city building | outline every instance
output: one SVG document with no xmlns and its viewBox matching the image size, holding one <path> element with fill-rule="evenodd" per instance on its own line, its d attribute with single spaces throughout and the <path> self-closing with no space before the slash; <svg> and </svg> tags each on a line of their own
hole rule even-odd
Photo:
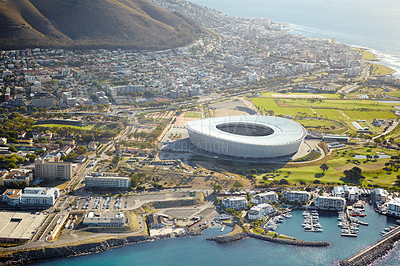
<svg viewBox="0 0 400 266">
<path fill-rule="evenodd" d="M 30 188 L 25 188 L 21 196 L 21 204 L 22 206 L 26 206 L 30 205 L 33 206 L 53 206 L 56 200 L 59 196 L 59 190 L 58 188 L 54 188 L 32 187 L 28 187 Z"/>
<path fill-rule="evenodd" d="M 252 195 L 251 201 L 252 203 L 257 204 L 268 203 L 272 203 L 278 201 L 278 195 L 273 191 L 269 191 L 267 192 L 266 192 L 254 195 L 253 197 Z"/>
<path fill-rule="evenodd" d="M 113 188 L 128 188 L 130 185 L 130 178 L 128 177 L 112 176 L 107 175 L 103 175 L 103 173 L 95 173 L 93 174 L 85 177 L 85 183 L 86 187 L 92 187 Z"/>
<path fill-rule="evenodd" d="M 188 131 L 191 143 L 199 149 L 213 154 L 244 158 L 265 158 L 287 156 L 291 156 L 297 152 L 307 133 L 303 126 L 296 122 L 288 119 L 278 117 L 268 116 L 249 115 L 245 116 L 218 117 L 192 121 L 186 123 L 185 126 Z"/>
<path fill-rule="evenodd" d="M 222 203 L 225 208 L 239 210 L 247 208 L 247 199 L 244 197 L 233 197 L 231 198 L 226 198 L 222 200 Z"/>
<path fill-rule="evenodd" d="M 162 221 L 162 217 L 159 215 L 153 214 L 149 214 L 147 218 L 147 222 L 150 228 L 152 229 L 156 229 L 163 228 L 165 226 Z"/>
<path fill-rule="evenodd" d="M 2 201 L 5 202 L 9 205 L 14 206 L 50 206 L 54 205 L 55 201 L 59 196 L 59 189 L 57 188 L 32 187 L 30 187 L 23 189 L 8 189 L 3 193 L 2 197 Z"/>
<path fill-rule="evenodd" d="M 394 198 L 394 199 L 388 202 L 387 209 L 387 214 L 392 215 L 398 217 L 400 217 L 400 198 Z"/>
<path fill-rule="evenodd" d="M 341 197 L 346 199 L 347 200 L 351 201 L 355 201 L 359 200 L 360 196 L 360 190 L 359 188 L 354 186 L 349 186 L 345 185 L 342 187 L 343 186 L 338 186 L 334 187 L 332 194 L 336 197 Z"/>
<path fill-rule="evenodd" d="M 117 227 L 124 226 L 126 221 L 124 214 L 122 212 L 116 213 L 105 213 L 95 214 L 94 212 L 90 212 L 84 217 L 83 221 L 83 225 L 91 226 L 112 227 Z"/>
<path fill-rule="evenodd" d="M 292 202 L 306 202 L 310 200 L 311 196 L 311 195 L 309 192 L 305 191 L 294 191 L 286 190 L 282 192 L 282 198 L 287 201 Z"/>
<path fill-rule="evenodd" d="M 320 196 L 313 200 L 314 204 L 314 205 L 317 209 L 326 210 L 330 210 L 339 211 L 344 210 L 345 204 L 345 199 L 340 197 Z"/>
<path fill-rule="evenodd" d="M 248 219 L 251 220 L 257 220 L 261 219 L 266 216 L 275 212 L 276 212 L 276 209 L 274 207 L 267 203 L 263 203 L 252 207 L 248 213 Z"/>
<path fill-rule="evenodd" d="M 2 201 L 6 203 L 11 206 L 19 206 L 20 202 L 20 198 L 22 193 L 22 189 L 7 189 L 2 195 Z"/>
<path fill-rule="evenodd" d="M 71 162 L 59 162 L 43 159 L 45 158 L 37 158 L 35 161 L 35 177 L 38 178 L 46 180 L 57 180 L 55 179 L 69 180 L 71 179 L 73 175 L 73 171 L 72 164 Z"/>
<path fill-rule="evenodd" d="M 8 186 L 12 183 L 24 183 L 27 187 L 31 183 L 29 182 L 33 180 L 33 174 L 32 170 L 28 169 L 12 169 L 9 171 L 5 170 L 1 170 L 0 173 L 0 186 Z"/>
<path fill-rule="evenodd" d="M 383 202 L 387 201 L 388 195 L 387 191 L 381 188 L 377 188 L 373 190 L 373 197 L 376 202 Z"/>
<path fill-rule="evenodd" d="M 48 215 L 41 212 L 34 213 L 30 212 L 16 212 L 2 211 L 0 217 L 0 242 L 4 242 L 13 243 L 24 242 L 30 240 L 41 226 Z"/>
</svg>

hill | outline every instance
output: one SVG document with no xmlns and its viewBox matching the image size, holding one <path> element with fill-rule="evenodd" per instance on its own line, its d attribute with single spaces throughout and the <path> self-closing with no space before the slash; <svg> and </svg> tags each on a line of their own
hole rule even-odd
<svg viewBox="0 0 400 266">
<path fill-rule="evenodd" d="M 0 49 L 12 49 L 32 47 L 95 48 L 124 48 L 147 49 L 161 49 L 182 46 L 195 40 L 203 31 L 194 22 L 175 12 L 169 12 L 153 5 L 143 0 L 0 0 Z"/>
</svg>

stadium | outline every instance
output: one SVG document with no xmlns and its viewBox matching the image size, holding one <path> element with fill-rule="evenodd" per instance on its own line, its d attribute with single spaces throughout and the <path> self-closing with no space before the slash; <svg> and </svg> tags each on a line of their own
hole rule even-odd
<svg viewBox="0 0 400 266">
<path fill-rule="evenodd" d="M 278 117 L 253 115 L 251 116 L 235 116 L 211 118 L 187 122 L 185 126 L 189 134 L 190 142 L 199 149 L 213 154 L 244 158 L 266 158 L 288 156 L 294 155 L 298 150 L 306 135 L 306 131 L 303 126 L 296 122 L 291 120 Z"/>
</svg>

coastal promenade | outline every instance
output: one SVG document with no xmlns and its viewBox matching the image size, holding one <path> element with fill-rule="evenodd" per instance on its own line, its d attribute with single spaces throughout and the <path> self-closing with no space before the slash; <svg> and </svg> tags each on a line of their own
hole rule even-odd
<svg viewBox="0 0 400 266">
<path fill-rule="evenodd" d="M 370 264 L 374 261 L 385 255 L 388 251 L 392 249 L 396 241 L 400 240 L 400 227 L 397 227 L 387 236 L 384 239 L 380 240 L 371 246 L 350 258 L 349 259 L 340 261 L 339 264 L 345 266 L 352 265 L 350 266 L 357 265 L 366 265 Z"/>
</svg>

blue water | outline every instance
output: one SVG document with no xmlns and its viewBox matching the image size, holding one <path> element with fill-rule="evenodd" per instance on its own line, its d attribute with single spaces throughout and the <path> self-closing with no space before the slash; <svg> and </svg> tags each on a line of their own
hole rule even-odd
<svg viewBox="0 0 400 266">
<path fill-rule="evenodd" d="M 206 230 L 204 235 L 196 237 L 174 238 L 134 244 L 91 255 L 53 260 L 41 263 L 40 265 L 81 265 L 90 266 L 135 264 L 133 265 L 153 265 L 157 264 L 166 265 L 244 265 L 250 264 L 257 265 L 332 265 L 340 259 L 344 259 L 380 239 L 379 232 L 388 226 L 393 224 L 393 219 L 376 214 L 371 207 L 367 206 L 366 211 L 367 216 L 361 219 L 371 224 L 367 226 L 360 226 L 360 232 L 358 238 L 349 238 L 341 237 L 336 214 L 332 213 L 320 213 L 320 222 L 325 232 L 320 233 L 304 232 L 302 226 L 303 220 L 302 211 L 294 211 L 292 219 L 286 219 L 279 226 L 277 231 L 288 235 L 307 240 L 326 240 L 332 243 L 331 247 L 322 248 L 300 247 L 282 245 L 249 238 L 227 245 L 220 244 L 205 240 L 208 236 L 220 235 L 220 228 L 213 228 Z M 390 261 L 386 261 L 386 265 L 392 265 Z M 400 258 L 394 256 L 389 259 Z"/>
<path fill-rule="evenodd" d="M 221 11 L 229 15 L 249 18 L 258 17 L 271 19 L 273 21 L 286 23 L 290 24 L 290 28 L 293 33 L 320 38 L 336 38 L 338 41 L 352 45 L 369 48 L 373 50 L 378 54 L 385 64 L 395 69 L 400 73 L 400 1 L 396 0 L 283 0 L 204 0 L 190 0 L 194 3 Z"/>
</svg>

